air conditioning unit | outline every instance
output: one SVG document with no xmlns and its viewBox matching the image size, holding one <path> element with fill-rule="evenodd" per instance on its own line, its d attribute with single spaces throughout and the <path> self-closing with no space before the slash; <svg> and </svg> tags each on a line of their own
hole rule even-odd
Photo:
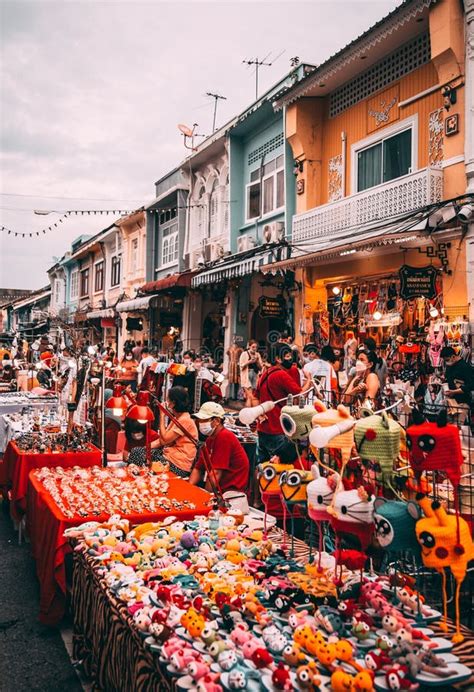
<svg viewBox="0 0 474 692">
<path fill-rule="evenodd" d="M 201 248 L 192 252 L 191 257 L 190 268 L 193 269 L 199 268 L 203 263 L 203 260 L 205 260 L 204 254 Z"/>
<path fill-rule="evenodd" d="M 224 256 L 225 252 L 223 246 L 219 243 L 210 242 L 206 244 L 204 253 L 206 261 L 212 262 L 216 261 Z"/>
<path fill-rule="evenodd" d="M 247 251 L 255 247 L 255 240 L 253 236 L 249 235 L 244 235 L 239 237 L 237 241 L 237 251 L 238 253 Z"/>
<path fill-rule="evenodd" d="M 281 241 L 284 237 L 285 227 L 283 222 L 273 222 L 264 225 L 263 230 L 263 238 L 265 243 L 277 243 Z"/>
</svg>

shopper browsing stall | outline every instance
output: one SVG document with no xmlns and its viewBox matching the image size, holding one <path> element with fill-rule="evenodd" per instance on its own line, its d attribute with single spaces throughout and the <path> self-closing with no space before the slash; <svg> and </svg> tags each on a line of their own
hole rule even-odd
<svg viewBox="0 0 474 692">
<path fill-rule="evenodd" d="M 355 367 L 355 373 L 350 380 L 347 386 L 343 396 L 345 403 L 349 404 L 358 403 L 362 403 L 368 400 L 372 402 L 376 400 L 379 394 L 380 388 L 380 381 L 375 371 L 378 360 L 377 355 L 372 351 L 367 351 L 364 349 L 359 349 L 357 353 L 357 359 Z"/>
<path fill-rule="evenodd" d="M 473 367 L 459 356 L 453 347 L 447 346 L 442 349 L 440 354 L 446 365 L 446 378 L 449 388 L 445 392 L 448 402 L 454 407 L 459 409 L 457 413 L 461 414 L 462 420 L 458 421 L 461 425 L 468 416 L 472 403 L 472 393 L 474 390 L 474 371 Z"/>
<path fill-rule="evenodd" d="M 206 437 L 205 447 L 211 468 L 207 469 L 205 457 L 202 452 L 195 467 L 191 473 L 190 480 L 191 484 L 198 485 L 203 479 L 206 472 L 206 489 L 213 490 L 213 485 L 217 485 L 222 494 L 229 490 L 246 491 L 249 477 L 249 462 L 244 449 L 235 435 L 224 427 L 225 412 L 222 406 L 214 402 L 206 402 L 195 415 L 198 420 L 200 433 Z"/>
</svg>

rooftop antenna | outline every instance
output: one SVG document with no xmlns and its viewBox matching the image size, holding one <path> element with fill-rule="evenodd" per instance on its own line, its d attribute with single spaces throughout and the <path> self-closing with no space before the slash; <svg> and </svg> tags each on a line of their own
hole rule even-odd
<svg viewBox="0 0 474 692">
<path fill-rule="evenodd" d="M 217 105 L 219 100 L 226 100 L 228 99 L 224 96 L 220 95 L 216 93 L 208 92 L 206 92 L 206 96 L 212 97 L 214 100 L 214 107 L 213 120 L 212 133 L 214 133 L 216 129 L 216 125 Z"/>
<path fill-rule="evenodd" d="M 270 62 L 266 62 L 271 53 L 271 51 L 261 60 L 257 58 L 248 60 L 249 59 L 245 59 L 241 62 L 249 65 L 247 66 L 255 65 L 256 87 L 256 93 L 255 98 L 258 99 L 258 83 L 259 67 L 264 66 L 272 66 L 275 61 L 286 51 L 284 50 Z"/>
<path fill-rule="evenodd" d="M 290 58 L 290 65 L 291 67 L 295 67 L 299 65 L 300 63 L 300 58 L 297 56 L 293 56 L 295 57 Z"/>
</svg>

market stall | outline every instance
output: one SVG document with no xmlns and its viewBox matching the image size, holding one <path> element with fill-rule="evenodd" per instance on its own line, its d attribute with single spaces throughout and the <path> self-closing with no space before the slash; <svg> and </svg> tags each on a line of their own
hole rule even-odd
<svg viewBox="0 0 474 692">
<path fill-rule="evenodd" d="M 45 624 L 56 625 L 64 615 L 66 603 L 66 580 L 65 557 L 72 550 L 64 533 L 67 529 L 89 521 L 103 521 L 116 511 L 120 511 L 131 525 L 157 521 L 171 514 L 183 520 L 196 515 L 209 513 L 209 494 L 203 490 L 191 487 L 184 481 L 167 474 L 160 476 L 154 475 L 145 470 L 131 472 L 127 469 L 80 468 L 76 465 L 71 468 L 43 468 L 30 474 L 26 506 L 26 524 L 40 584 L 40 621 Z"/>
<path fill-rule="evenodd" d="M 8 432 L 9 420 L 4 418 L 4 415 L 19 413 L 20 414 L 25 414 L 29 411 L 47 412 L 57 407 L 58 403 L 57 397 L 50 395 L 45 395 L 39 396 L 29 392 L 13 392 L 9 393 L 4 393 L 0 394 L 0 454 L 5 451 L 8 441 Z"/>
<path fill-rule="evenodd" d="M 10 510 L 12 517 L 19 522 L 26 511 L 26 502 L 29 473 L 34 469 L 46 467 L 62 467 L 62 468 L 99 466 L 101 462 L 101 451 L 91 444 L 86 442 L 85 449 L 78 451 L 71 449 L 61 451 L 51 450 L 42 452 L 36 451 L 28 451 L 19 447 L 17 442 L 11 441 L 6 449 L 0 469 L 0 486 L 10 489 Z"/>
</svg>

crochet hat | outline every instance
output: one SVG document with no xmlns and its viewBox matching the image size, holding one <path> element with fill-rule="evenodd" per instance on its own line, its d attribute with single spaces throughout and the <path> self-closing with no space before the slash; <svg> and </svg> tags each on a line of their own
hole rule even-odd
<svg viewBox="0 0 474 692">
<path fill-rule="evenodd" d="M 474 548 L 470 528 L 467 522 L 458 515 L 448 514 L 443 506 L 437 501 L 430 502 L 426 496 L 420 495 L 417 499 L 426 516 L 416 522 L 416 535 L 421 548 L 422 561 L 427 567 L 435 569 L 443 575 L 443 592 L 444 610 L 445 614 L 447 601 L 445 568 L 450 567 L 457 584 L 455 597 L 456 613 L 456 632 L 452 641 L 459 642 L 463 640 L 459 626 L 459 594 L 461 584 L 465 577 L 469 561 L 474 558 Z"/>
<path fill-rule="evenodd" d="M 330 511 L 330 523 L 336 534 L 345 533 L 352 535 L 358 538 L 362 550 L 366 550 L 371 541 L 374 526 L 373 519 L 373 512 L 374 498 L 369 495 L 363 487 L 351 490 L 343 490 L 335 493 L 333 500 L 333 506 Z"/>
<path fill-rule="evenodd" d="M 318 412 L 312 417 L 312 426 L 315 427 L 319 426 L 326 427 L 348 421 L 353 419 L 348 408 L 343 405 L 339 405 L 336 409 L 327 409 L 323 402 L 317 401 L 314 405 Z M 329 449 L 340 449 L 347 458 L 349 457 L 354 443 L 354 431 L 351 429 L 332 438 L 325 446 Z"/>
<path fill-rule="evenodd" d="M 420 475 L 422 471 L 442 471 L 446 473 L 454 488 L 459 485 L 463 459 L 459 431 L 455 425 L 445 424 L 446 412 L 438 417 L 438 422 L 425 422 L 407 427 L 407 445 L 410 451 L 410 463 L 416 475 Z"/>
<path fill-rule="evenodd" d="M 397 422 L 391 419 L 384 412 L 380 415 L 368 415 L 358 420 L 355 426 L 354 435 L 357 449 L 362 460 L 375 461 L 379 464 L 382 470 L 393 470 L 393 466 L 398 456 L 400 449 L 400 443 L 401 427 Z"/>
<path fill-rule="evenodd" d="M 415 527 L 416 522 L 421 516 L 421 511 L 419 505 L 413 502 L 404 502 L 392 500 L 389 501 L 382 497 L 377 497 L 374 502 L 374 517 L 376 537 L 380 546 L 390 553 L 408 550 L 419 553 L 419 545 L 416 538 Z"/>
<path fill-rule="evenodd" d="M 311 422 L 315 412 L 314 406 L 285 405 L 281 410 L 280 423 L 283 431 L 288 438 L 292 440 L 302 440 L 307 438 L 312 428 Z"/>
<path fill-rule="evenodd" d="M 307 489 L 309 482 L 313 480 L 313 475 L 311 471 L 299 469 L 293 469 L 282 472 L 279 479 L 280 491 L 285 501 L 290 504 L 306 504 L 307 500 Z"/>
<path fill-rule="evenodd" d="M 314 464 L 311 469 L 314 480 L 308 483 L 307 488 L 308 516 L 315 521 L 329 521 L 329 517 L 327 509 L 331 504 L 337 481 L 337 473 L 327 478 L 320 475 L 318 464 Z"/>
</svg>

